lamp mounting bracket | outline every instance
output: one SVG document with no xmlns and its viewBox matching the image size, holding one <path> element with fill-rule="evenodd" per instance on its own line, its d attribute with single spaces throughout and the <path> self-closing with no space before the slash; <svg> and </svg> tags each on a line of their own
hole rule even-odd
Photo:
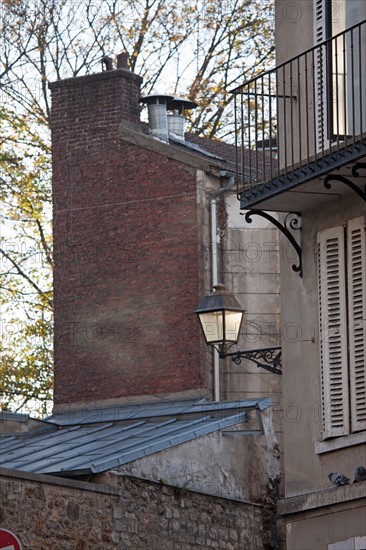
<svg viewBox="0 0 366 550">
<path fill-rule="evenodd" d="M 274 217 L 265 211 L 253 209 L 255 210 L 249 210 L 245 215 L 245 220 L 248 224 L 252 222 L 252 216 L 257 215 L 264 218 L 277 227 L 288 240 L 296 251 L 298 258 L 298 264 L 292 265 L 293 271 L 299 274 L 300 278 L 303 276 L 302 265 L 302 249 L 292 234 L 290 230 L 297 230 L 301 229 L 301 214 L 297 212 L 289 212 L 285 218 L 283 226 L 276 217 Z"/>
<path fill-rule="evenodd" d="M 240 364 L 242 359 L 246 359 L 256 364 L 258 368 L 262 368 L 274 374 L 282 375 L 282 359 L 281 355 L 282 353 L 281 346 L 273 346 L 273 347 L 253 349 L 244 350 L 240 350 L 232 352 L 226 352 L 222 349 L 219 353 L 221 358 L 225 358 L 230 357 L 233 362 Z"/>
</svg>

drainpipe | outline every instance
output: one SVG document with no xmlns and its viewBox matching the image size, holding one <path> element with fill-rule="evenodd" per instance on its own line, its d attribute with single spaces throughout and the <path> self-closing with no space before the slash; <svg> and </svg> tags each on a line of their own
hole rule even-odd
<svg viewBox="0 0 366 550">
<path fill-rule="evenodd" d="M 229 184 L 225 187 L 221 188 L 212 195 L 210 201 L 211 240 L 211 283 L 212 288 L 216 285 L 222 282 L 220 273 L 219 272 L 219 263 L 218 259 L 219 255 L 218 238 L 217 211 L 217 198 L 226 193 L 232 191 L 235 184 L 235 178 L 226 171 L 220 171 L 220 177 L 229 176 Z M 220 401 L 220 376 L 219 361 L 220 363 L 219 352 L 215 349 L 213 349 L 213 366 L 214 388 L 214 401 Z"/>
</svg>

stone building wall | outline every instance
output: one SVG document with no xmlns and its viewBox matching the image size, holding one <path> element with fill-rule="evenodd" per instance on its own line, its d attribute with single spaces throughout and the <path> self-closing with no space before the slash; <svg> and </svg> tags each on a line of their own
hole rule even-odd
<svg viewBox="0 0 366 550">
<path fill-rule="evenodd" d="M 114 508 L 118 503 L 119 497 L 117 491 L 92 484 L 67 481 L 62 479 L 10 470 L 0 469 L 0 528 L 8 529 L 17 536 L 22 546 L 22 550 L 89 550 L 101 548 L 108 549 L 121 548 L 113 542 L 112 537 L 114 530 Z"/>
<path fill-rule="evenodd" d="M 2 505 L 0 511 L 0 527 L 10 530 L 17 535 L 23 546 L 23 550 L 89 550 L 102 548 L 106 550 L 119 549 L 144 550 L 191 550 L 215 548 L 221 550 L 259 550 L 275 548 L 275 544 L 267 539 L 263 523 L 263 507 L 205 495 L 188 491 L 184 487 L 177 488 L 121 476 L 101 475 L 98 480 L 103 484 L 87 483 L 1 469 L 0 474 L 0 492 Z M 103 482 L 112 480 L 113 485 L 106 486 Z"/>
<path fill-rule="evenodd" d="M 178 488 L 150 483 L 132 478 L 120 477 L 118 481 L 122 491 L 122 505 L 119 509 L 121 517 L 116 526 L 120 526 L 119 535 L 122 548 L 137 550 L 147 548 L 154 550 L 190 550 L 215 548 L 221 550 L 263 549 L 262 507 L 221 499 L 185 490 L 184 486 Z"/>
</svg>

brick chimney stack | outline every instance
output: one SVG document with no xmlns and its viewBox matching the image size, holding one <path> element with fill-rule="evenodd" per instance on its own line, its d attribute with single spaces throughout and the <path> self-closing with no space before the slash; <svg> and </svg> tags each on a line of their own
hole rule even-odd
<svg viewBox="0 0 366 550">
<path fill-rule="evenodd" d="M 140 87 L 143 79 L 127 70 L 127 56 L 122 54 L 117 59 L 117 68 L 96 74 L 66 79 L 52 83 L 52 128 L 55 266 L 54 271 L 55 306 L 55 407 L 71 403 L 76 406 L 98 401 L 113 403 L 130 398 L 160 395 L 191 395 L 205 392 L 205 382 L 200 361 L 200 336 L 193 312 L 201 297 L 201 278 L 199 227 L 197 207 L 196 170 L 163 154 L 121 139 L 118 134 L 120 122 L 125 121 L 130 128 L 140 124 Z"/>
</svg>

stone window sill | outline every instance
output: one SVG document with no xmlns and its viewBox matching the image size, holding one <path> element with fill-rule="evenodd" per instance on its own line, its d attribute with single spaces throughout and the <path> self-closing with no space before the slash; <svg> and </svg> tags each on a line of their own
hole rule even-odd
<svg viewBox="0 0 366 550">
<path fill-rule="evenodd" d="M 315 442 L 315 453 L 320 454 L 352 446 L 366 443 L 366 431 L 357 433 L 346 436 L 336 438 L 331 440 L 319 442 Z"/>
<path fill-rule="evenodd" d="M 277 513 L 282 516 L 304 512 L 310 512 L 312 509 L 317 516 L 319 513 L 319 508 L 330 506 L 341 505 L 345 506 L 349 509 L 349 501 L 360 501 L 355 507 L 364 507 L 363 501 L 366 497 L 366 482 L 365 482 L 338 487 L 332 487 L 311 493 L 291 497 L 278 501 L 277 506 Z"/>
</svg>

